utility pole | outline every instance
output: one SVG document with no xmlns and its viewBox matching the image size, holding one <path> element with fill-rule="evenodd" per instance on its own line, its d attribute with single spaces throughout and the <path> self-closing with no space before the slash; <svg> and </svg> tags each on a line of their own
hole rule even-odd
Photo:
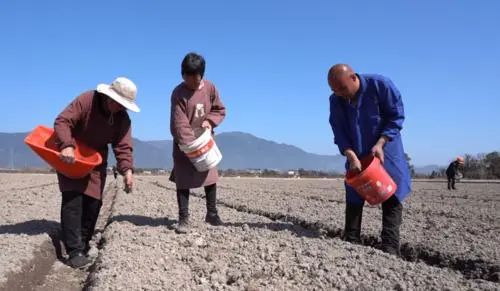
<svg viewBox="0 0 500 291">
<path fill-rule="evenodd" d="M 14 169 L 14 148 L 10 148 L 10 160 L 9 165 L 10 169 Z"/>
</svg>

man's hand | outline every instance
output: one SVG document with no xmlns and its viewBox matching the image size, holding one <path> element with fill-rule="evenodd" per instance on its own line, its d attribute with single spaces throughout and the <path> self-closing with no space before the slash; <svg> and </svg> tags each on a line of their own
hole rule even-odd
<svg viewBox="0 0 500 291">
<path fill-rule="evenodd" d="M 372 154 L 376 157 L 379 158 L 382 164 L 384 163 L 384 153 L 383 148 L 388 139 L 384 136 L 381 136 L 375 145 L 371 150 Z"/>
<path fill-rule="evenodd" d="M 344 152 L 345 156 L 346 155 L 349 165 L 349 169 L 350 171 L 361 172 L 362 170 L 362 166 L 360 161 L 352 149 L 346 149 Z"/>
<path fill-rule="evenodd" d="M 75 159 L 74 148 L 70 146 L 63 149 L 60 154 L 60 157 L 62 161 L 69 164 L 73 164 L 75 161 Z"/>
<path fill-rule="evenodd" d="M 358 172 L 358 173 L 362 171 L 362 166 L 360 160 L 358 158 L 352 159 L 354 160 L 349 161 L 349 170 L 353 171 Z"/>
<path fill-rule="evenodd" d="M 124 175 L 123 182 L 124 180 L 124 191 L 127 193 L 131 193 L 133 188 L 133 177 L 132 170 L 127 170 Z"/>
<path fill-rule="evenodd" d="M 205 128 L 211 131 L 212 130 L 212 126 L 208 120 L 204 120 L 201 126 L 204 128 Z"/>
</svg>

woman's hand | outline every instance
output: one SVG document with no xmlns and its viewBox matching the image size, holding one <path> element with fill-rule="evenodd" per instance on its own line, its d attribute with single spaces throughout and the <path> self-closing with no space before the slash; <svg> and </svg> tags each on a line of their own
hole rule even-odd
<svg viewBox="0 0 500 291">
<path fill-rule="evenodd" d="M 133 175 L 132 170 L 127 170 L 125 174 L 123 179 L 124 183 L 124 191 L 127 193 L 131 193 L 133 188 Z"/>
<path fill-rule="evenodd" d="M 201 124 L 202 127 L 207 129 L 211 131 L 212 130 L 212 126 L 208 120 L 204 120 L 206 121 L 203 121 L 202 126 Z"/>
<path fill-rule="evenodd" d="M 73 164 L 75 161 L 75 159 L 74 148 L 70 146 L 63 149 L 60 154 L 60 157 L 62 161 L 69 164 Z"/>
</svg>

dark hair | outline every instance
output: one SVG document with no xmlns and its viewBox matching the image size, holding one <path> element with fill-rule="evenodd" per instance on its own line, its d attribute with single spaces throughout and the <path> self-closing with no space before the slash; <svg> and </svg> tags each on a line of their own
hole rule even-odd
<svg viewBox="0 0 500 291">
<path fill-rule="evenodd" d="M 202 77 L 204 76 L 205 68 L 205 60 L 201 55 L 191 52 L 186 55 L 183 60 L 181 66 L 181 74 L 184 75 L 194 75 L 198 74 Z"/>
</svg>

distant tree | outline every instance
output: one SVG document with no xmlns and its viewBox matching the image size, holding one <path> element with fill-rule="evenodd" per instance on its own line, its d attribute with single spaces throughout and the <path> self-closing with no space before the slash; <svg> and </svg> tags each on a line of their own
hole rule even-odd
<svg viewBox="0 0 500 291">
<path fill-rule="evenodd" d="M 265 169 L 262 172 L 262 177 L 277 177 L 281 176 L 279 172 L 273 170 Z"/>
<path fill-rule="evenodd" d="M 471 179 L 482 179 L 484 175 L 483 172 L 485 172 L 483 168 L 482 163 L 480 159 L 480 156 L 475 157 L 467 153 L 464 157 L 464 177 Z"/>
<path fill-rule="evenodd" d="M 405 153 L 405 158 L 408 164 L 409 172 L 410 170 L 411 177 L 415 177 L 415 170 L 414 165 L 411 164 L 411 159 L 407 153 Z"/>
<path fill-rule="evenodd" d="M 496 151 L 486 154 L 479 154 L 475 156 L 468 154 L 464 155 L 464 177 L 471 179 L 500 179 L 500 153 Z"/>
<path fill-rule="evenodd" d="M 224 175 L 227 176 L 236 176 L 236 174 L 235 170 L 231 169 L 228 169 L 224 171 Z"/>
<path fill-rule="evenodd" d="M 484 165 L 486 169 L 487 173 L 487 178 L 490 179 L 499 179 L 500 177 L 500 153 L 495 151 L 484 156 Z"/>
</svg>

